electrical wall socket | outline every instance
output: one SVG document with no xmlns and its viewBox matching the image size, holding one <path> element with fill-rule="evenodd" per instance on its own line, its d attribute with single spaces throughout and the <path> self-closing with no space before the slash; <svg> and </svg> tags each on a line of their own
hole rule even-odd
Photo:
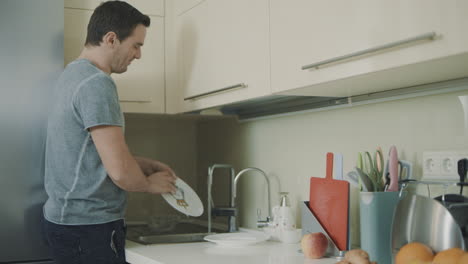
<svg viewBox="0 0 468 264">
<path fill-rule="evenodd" d="M 459 150 L 455 151 L 437 151 L 423 152 L 423 179 L 438 180 L 452 180 L 456 181 L 459 180 L 458 169 L 457 164 L 458 160 L 464 158 L 468 158 L 468 150 Z"/>
</svg>

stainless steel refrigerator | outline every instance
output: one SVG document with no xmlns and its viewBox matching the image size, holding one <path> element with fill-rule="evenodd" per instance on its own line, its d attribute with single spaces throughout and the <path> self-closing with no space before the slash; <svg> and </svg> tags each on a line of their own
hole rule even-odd
<svg viewBox="0 0 468 264">
<path fill-rule="evenodd" d="M 44 155 L 47 115 L 54 95 L 53 84 L 63 67 L 63 0 L 0 0 L 0 166 L 0 263 L 52 263 L 41 231 L 42 207 L 47 197 L 43 187 L 44 169 Z"/>
</svg>

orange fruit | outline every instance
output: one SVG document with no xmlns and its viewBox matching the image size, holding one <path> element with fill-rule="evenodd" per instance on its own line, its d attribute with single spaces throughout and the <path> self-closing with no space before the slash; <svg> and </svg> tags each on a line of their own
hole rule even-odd
<svg viewBox="0 0 468 264">
<path fill-rule="evenodd" d="M 417 242 L 412 242 L 403 246 L 398 252 L 395 258 L 395 264 L 402 264 L 431 263 L 434 257 L 433 250 L 424 244 Z"/>
<path fill-rule="evenodd" d="M 465 254 L 465 251 L 459 248 L 452 248 L 438 252 L 435 256 L 433 260 L 433 264 L 453 264 L 457 263 L 460 258 Z"/>
<path fill-rule="evenodd" d="M 468 254 L 466 251 L 458 260 L 459 261 L 455 264 L 468 264 Z"/>
<path fill-rule="evenodd" d="M 427 261 L 413 260 L 415 261 L 410 261 L 409 264 L 432 264 L 432 263 L 431 261 Z"/>
</svg>

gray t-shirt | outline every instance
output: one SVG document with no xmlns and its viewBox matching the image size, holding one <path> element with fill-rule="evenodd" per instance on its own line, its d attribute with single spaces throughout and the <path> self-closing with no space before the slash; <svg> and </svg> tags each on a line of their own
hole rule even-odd
<svg viewBox="0 0 468 264">
<path fill-rule="evenodd" d="M 89 128 L 100 125 L 124 126 L 124 119 L 120 107 L 115 84 L 110 76 L 96 67 L 89 61 L 85 59 L 79 59 L 70 63 L 58 79 L 55 92 L 56 99 L 48 120 L 45 166 L 45 188 L 49 197 L 44 206 L 44 215 L 47 220 L 59 224 L 72 225 L 95 224 L 105 223 L 123 218 L 126 202 L 126 193 L 112 182 L 105 169 L 96 149 L 90 133 Z"/>
</svg>

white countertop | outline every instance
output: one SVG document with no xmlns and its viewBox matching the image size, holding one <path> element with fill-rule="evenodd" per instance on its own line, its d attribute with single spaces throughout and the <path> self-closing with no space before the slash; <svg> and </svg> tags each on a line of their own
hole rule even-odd
<svg viewBox="0 0 468 264">
<path fill-rule="evenodd" d="M 334 264 L 338 262 L 336 259 L 326 258 L 313 260 L 304 258 L 303 254 L 298 252 L 300 248 L 300 244 L 285 244 L 280 242 L 268 241 L 244 247 L 233 248 L 231 247 L 221 247 L 214 243 L 208 242 L 180 243 L 174 244 L 163 244 L 143 245 L 127 240 L 126 251 L 127 262 L 134 264 L 217 264 L 221 263 L 226 264 L 288 264 Z"/>
</svg>

